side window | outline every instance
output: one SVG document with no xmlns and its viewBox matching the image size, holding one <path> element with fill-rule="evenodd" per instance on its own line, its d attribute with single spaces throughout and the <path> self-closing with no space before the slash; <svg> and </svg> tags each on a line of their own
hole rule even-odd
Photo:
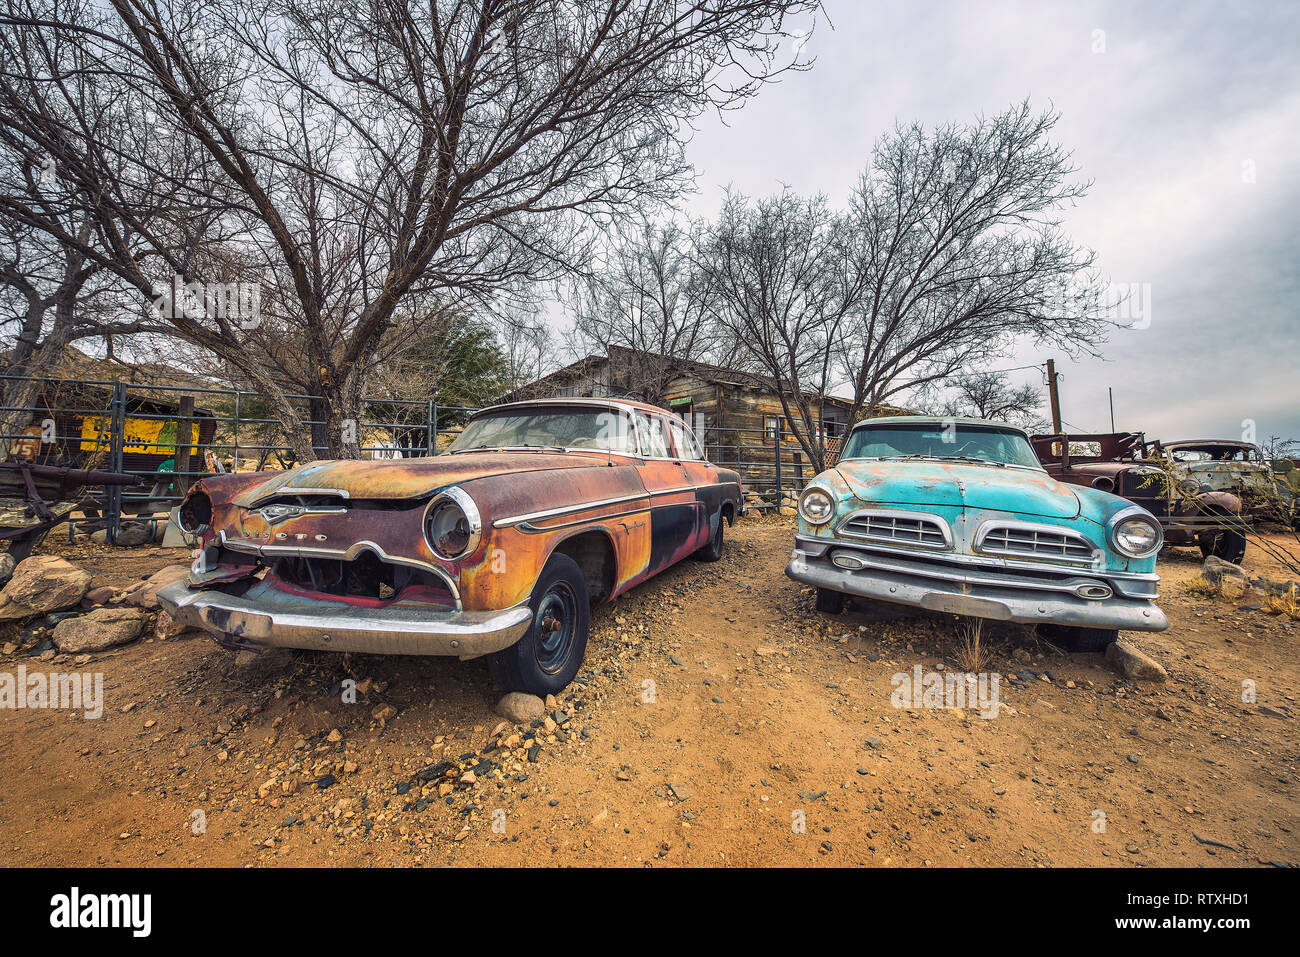
<svg viewBox="0 0 1300 957">
<path fill-rule="evenodd" d="M 640 436 L 641 455 L 648 458 L 670 458 L 663 421 L 658 416 L 654 417 L 638 412 L 636 416 L 637 426 Z"/>
<path fill-rule="evenodd" d="M 669 427 L 672 440 L 680 459 L 695 461 L 701 461 L 703 457 L 694 436 L 681 420 L 675 419 L 669 419 Z"/>
</svg>

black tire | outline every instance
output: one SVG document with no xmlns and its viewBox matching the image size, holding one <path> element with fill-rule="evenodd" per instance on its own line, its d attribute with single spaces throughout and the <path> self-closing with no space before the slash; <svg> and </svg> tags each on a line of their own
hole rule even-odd
<svg viewBox="0 0 1300 957">
<path fill-rule="evenodd" d="M 724 529 L 727 523 L 726 513 L 720 513 L 718 517 L 718 525 L 709 543 L 697 550 L 696 555 L 701 561 L 710 562 L 715 562 L 721 559 L 724 546 Z"/>
<path fill-rule="evenodd" d="M 1040 635 L 1065 650 L 1078 653 L 1094 653 L 1103 652 L 1118 639 L 1118 629 L 1100 629 L 1075 626 L 1045 624 L 1039 626 Z"/>
<path fill-rule="evenodd" d="M 575 561 L 566 555 L 556 554 L 550 558 L 538 579 L 529 600 L 534 617 L 529 629 L 517 643 L 489 656 L 489 667 L 494 681 L 502 692 L 520 691 L 542 696 L 558 693 L 572 681 L 584 660 L 589 628 L 589 594 L 582 571 Z"/>
<path fill-rule="evenodd" d="M 839 614 L 843 609 L 845 597 L 843 593 L 828 589 L 816 587 L 815 607 L 818 612 L 830 614 Z"/>
<path fill-rule="evenodd" d="M 1247 538 L 1242 532 L 1229 529 L 1214 529 L 1201 532 L 1197 538 L 1203 558 L 1213 556 L 1233 564 L 1240 564 L 1244 558 L 1247 546 Z"/>
</svg>

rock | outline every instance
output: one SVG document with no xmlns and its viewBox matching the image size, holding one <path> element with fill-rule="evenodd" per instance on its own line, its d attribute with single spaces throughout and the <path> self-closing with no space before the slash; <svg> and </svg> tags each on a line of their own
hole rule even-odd
<svg viewBox="0 0 1300 957">
<path fill-rule="evenodd" d="M 1166 680 L 1167 672 L 1158 662 L 1139 651 L 1125 641 L 1120 640 L 1109 645 L 1105 654 L 1106 660 L 1112 663 L 1124 676 L 1134 680 Z"/>
<path fill-rule="evenodd" d="M 138 522 L 123 522 L 119 530 L 114 544 L 119 547 L 135 547 L 151 542 L 153 537 L 152 527 L 150 523 Z M 107 535 L 108 529 L 100 529 L 90 534 L 90 540 L 94 543 L 102 545 L 108 544 Z"/>
<path fill-rule="evenodd" d="M 1214 556 L 1206 556 L 1202 568 L 1202 574 L 1205 579 L 1213 584 L 1218 585 L 1225 579 L 1234 579 L 1238 581 L 1244 586 L 1250 586 L 1250 576 L 1239 566 L 1225 561 Z"/>
<path fill-rule="evenodd" d="M 330 743 L 338 743 L 343 740 L 343 736 L 341 732 L 338 728 L 335 728 L 330 731 L 326 739 Z"/>
<path fill-rule="evenodd" d="M 0 585 L 3 585 L 11 577 L 16 566 L 13 557 L 6 552 L 0 554 Z"/>
<path fill-rule="evenodd" d="M 693 792 L 689 786 L 681 782 L 669 783 L 669 788 L 678 801 L 686 801 L 691 797 Z"/>
<path fill-rule="evenodd" d="M 57 556 L 32 556 L 19 563 L 8 582 L 0 592 L 0 620 L 20 620 L 75 606 L 83 599 L 90 585 L 91 575 Z"/>
<path fill-rule="evenodd" d="M 147 618 L 143 610 L 117 607 L 106 607 L 93 610 L 81 616 L 62 621 L 54 628 L 53 639 L 60 651 L 68 653 L 92 652 L 127 643 L 139 637 L 146 627 Z"/>
<path fill-rule="evenodd" d="M 202 634 L 202 630 L 180 622 L 174 619 L 165 611 L 159 610 L 154 629 L 155 637 L 162 641 L 175 639 L 184 636 L 192 637 Z"/>
<path fill-rule="evenodd" d="M 65 619 L 55 626 L 55 644 L 59 650 L 71 654 L 78 654 L 84 651 L 99 651 L 137 639 L 147 623 L 146 615 L 138 609 L 122 609 L 116 606 L 108 609 L 96 609 L 76 618 Z"/>
<path fill-rule="evenodd" d="M 1259 705 L 1258 708 L 1259 713 L 1267 716 L 1281 718 L 1287 718 L 1288 716 L 1285 712 L 1266 705 Z"/>
<path fill-rule="evenodd" d="M 1273 581 L 1261 578 L 1254 581 L 1254 587 L 1265 594 L 1277 597 L 1282 597 L 1294 593 L 1300 594 L 1300 583 L 1292 581 Z"/>
<path fill-rule="evenodd" d="M 81 600 L 82 607 L 88 609 L 108 603 L 115 593 L 114 589 L 110 586 L 102 586 L 89 590 Z"/>
<path fill-rule="evenodd" d="M 868 737 L 866 740 L 866 746 L 874 750 L 884 750 L 884 742 L 878 737 Z"/>
<path fill-rule="evenodd" d="M 442 760 L 427 766 L 417 773 L 416 778 L 422 782 L 427 783 L 439 780 L 455 767 L 450 761 Z"/>
<path fill-rule="evenodd" d="M 507 719 L 517 724 L 521 724 L 541 718 L 545 713 L 545 702 L 537 696 L 519 692 L 510 692 L 503 696 L 497 704 L 497 712 Z"/>
<path fill-rule="evenodd" d="M 151 611 L 160 607 L 157 597 L 158 589 L 187 577 L 190 571 L 189 565 L 168 565 L 152 575 L 145 581 L 130 592 L 125 599 L 125 603 Z"/>
<path fill-rule="evenodd" d="M 390 720 L 397 715 L 398 711 L 395 707 L 389 704 L 382 704 L 373 709 L 372 714 L 372 719 L 384 725 Z"/>
<path fill-rule="evenodd" d="M 1203 845 L 1217 847 L 1236 851 L 1238 849 L 1233 845 L 1225 843 L 1210 837 L 1205 836 L 1193 831 L 1193 836 L 1197 842 Z"/>
</svg>

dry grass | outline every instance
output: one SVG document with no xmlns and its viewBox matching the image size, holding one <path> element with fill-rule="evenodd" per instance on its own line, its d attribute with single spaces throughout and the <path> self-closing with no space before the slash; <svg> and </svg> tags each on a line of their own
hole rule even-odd
<svg viewBox="0 0 1300 957">
<path fill-rule="evenodd" d="M 1264 599 L 1264 606 L 1271 614 L 1282 615 L 1292 620 L 1300 620 L 1300 601 L 1297 597 L 1297 590 L 1294 587 L 1280 594 L 1267 594 Z"/>
<path fill-rule="evenodd" d="M 1208 579 L 1203 575 L 1198 575 L 1185 583 L 1184 588 L 1187 593 L 1193 596 L 1220 599 L 1230 602 L 1236 602 L 1244 596 L 1249 588 L 1247 584 L 1235 578 L 1223 577 L 1216 583 Z"/>
<path fill-rule="evenodd" d="M 954 658 L 961 669 L 968 673 L 981 673 L 987 671 L 993 659 L 993 653 L 983 633 L 984 623 L 983 619 L 964 619 L 958 626 L 957 647 Z"/>
<path fill-rule="evenodd" d="M 1209 580 L 1202 575 L 1198 575 L 1184 583 L 1184 588 L 1188 594 L 1199 597 L 1217 597 L 1219 593 L 1219 585 Z"/>
</svg>

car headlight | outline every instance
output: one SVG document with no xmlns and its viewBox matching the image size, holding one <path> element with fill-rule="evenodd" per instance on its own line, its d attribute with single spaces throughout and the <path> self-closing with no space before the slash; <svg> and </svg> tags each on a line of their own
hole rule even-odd
<svg viewBox="0 0 1300 957">
<path fill-rule="evenodd" d="M 456 486 L 445 490 L 433 499 L 426 512 L 424 527 L 426 540 L 435 554 L 447 560 L 454 560 L 472 552 L 478 545 L 482 535 L 482 526 L 480 514 L 472 498 Z"/>
<path fill-rule="evenodd" d="M 834 513 L 834 502 L 830 495 L 821 487 L 811 486 L 804 490 L 800 498 L 798 509 L 801 516 L 812 525 L 822 525 L 829 521 Z"/>
<path fill-rule="evenodd" d="M 1155 554 L 1163 544 L 1163 530 L 1154 516 L 1139 508 L 1125 510 L 1116 515 L 1111 522 L 1109 532 L 1110 541 L 1115 550 L 1130 558 L 1143 558 Z"/>
<path fill-rule="evenodd" d="M 213 511 L 211 499 L 205 492 L 196 489 L 186 496 L 177 514 L 177 523 L 184 532 L 191 535 L 200 534 L 206 530 L 211 523 Z"/>
</svg>

